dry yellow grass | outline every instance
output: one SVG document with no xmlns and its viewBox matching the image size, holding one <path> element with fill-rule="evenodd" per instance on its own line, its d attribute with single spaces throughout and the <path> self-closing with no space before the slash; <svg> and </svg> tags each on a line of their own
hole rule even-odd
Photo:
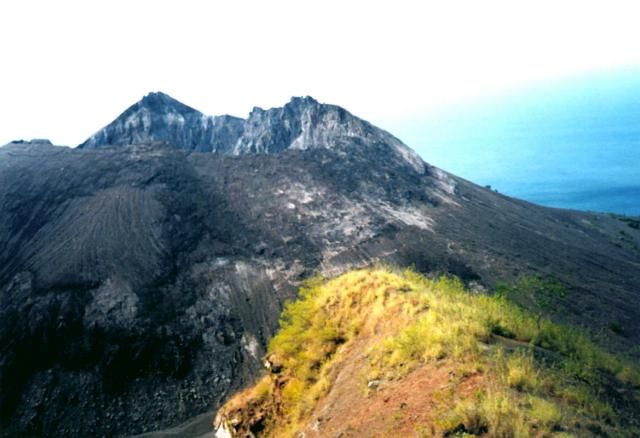
<svg viewBox="0 0 640 438">
<path fill-rule="evenodd" d="M 277 335 L 270 341 L 267 356 L 277 372 L 265 376 L 255 388 L 238 396 L 221 410 L 223 416 L 244 404 L 265 417 L 260 420 L 260 433 L 270 436 L 294 436 L 306 427 L 315 406 L 332 388 L 338 366 L 355 340 L 380 340 L 366 352 L 368 375 L 363 384 L 374 379 L 399 381 L 420 367 L 442 364 L 457 369 L 460 376 L 480 375 L 475 396 L 462 401 L 457 408 L 436 402 L 442 412 L 437 424 L 419 426 L 442 432 L 455 429 L 492 436 L 550 436 L 557 432 L 584 434 L 584 427 L 593 427 L 611 434 L 628 434 L 635 426 L 613 409 L 606 396 L 605 385 L 633 385 L 640 374 L 637 367 L 599 349 L 582 333 L 550 322 L 515 305 L 500 297 L 469 294 L 458 279 L 446 277 L 430 279 L 409 270 L 399 271 L 380 268 L 354 271 L 328 281 L 313 278 L 300 290 L 300 299 L 286 304 Z M 535 351 L 550 356 L 543 361 L 535 359 Z"/>
</svg>

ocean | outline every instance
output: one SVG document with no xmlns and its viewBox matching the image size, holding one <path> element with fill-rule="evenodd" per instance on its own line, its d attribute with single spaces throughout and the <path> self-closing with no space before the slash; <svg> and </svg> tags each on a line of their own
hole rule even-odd
<svg viewBox="0 0 640 438">
<path fill-rule="evenodd" d="M 512 93 L 449 107 L 387 128 L 421 155 L 425 161 L 464 178 L 511 196 L 552 207 L 640 216 L 640 69 L 625 69 L 540 84 Z"/>
</svg>

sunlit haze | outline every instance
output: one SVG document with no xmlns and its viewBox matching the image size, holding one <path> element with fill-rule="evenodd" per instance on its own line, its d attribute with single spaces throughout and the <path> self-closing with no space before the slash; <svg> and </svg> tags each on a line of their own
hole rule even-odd
<svg viewBox="0 0 640 438">
<path fill-rule="evenodd" d="M 56 143 L 75 146 L 148 92 L 160 90 L 210 115 L 227 113 L 243 117 L 255 106 L 268 107 L 283 105 L 293 95 L 311 95 L 323 102 L 338 104 L 384 128 L 399 120 L 410 119 L 446 104 L 516 88 L 530 82 L 566 77 L 577 73 L 640 64 L 640 27 L 637 23 L 640 7 L 637 2 L 536 1 L 532 2 L 494 1 L 445 2 L 387 1 L 348 2 L 254 1 L 219 2 L 205 1 L 37 1 L 3 2 L 0 6 L 1 73 L 0 88 L 1 110 L 0 145 L 15 139 L 49 138 Z"/>
</svg>

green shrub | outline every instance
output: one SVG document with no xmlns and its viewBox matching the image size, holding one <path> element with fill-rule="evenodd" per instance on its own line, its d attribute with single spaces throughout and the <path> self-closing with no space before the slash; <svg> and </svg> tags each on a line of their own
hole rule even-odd
<svg viewBox="0 0 640 438">
<path fill-rule="evenodd" d="M 507 361 L 507 382 L 509 386 L 521 391 L 526 391 L 531 392 L 536 390 L 539 386 L 539 378 L 533 362 L 533 358 L 529 355 L 521 353 L 517 353 L 510 356 Z"/>
<path fill-rule="evenodd" d="M 527 415 L 534 423 L 538 423 L 541 429 L 553 430 L 562 423 L 562 415 L 560 410 L 558 404 L 546 400 L 538 397 L 531 397 L 529 400 L 530 409 Z"/>
</svg>

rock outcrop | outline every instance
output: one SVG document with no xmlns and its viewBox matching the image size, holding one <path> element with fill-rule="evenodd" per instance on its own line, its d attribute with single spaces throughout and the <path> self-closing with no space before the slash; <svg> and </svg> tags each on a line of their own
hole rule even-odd
<svg viewBox="0 0 640 438">
<path fill-rule="evenodd" d="M 311 97 L 295 97 L 283 107 L 266 110 L 255 107 L 246 120 L 230 116 L 207 116 L 198 111 L 179 102 L 163 93 L 150 93 L 123 113 L 110 124 L 99 131 L 82 144 L 79 148 L 98 148 L 106 146 L 121 146 L 162 141 L 186 150 L 237 155 L 257 153 L 275 153 L 289 149 L 304 150 L 316 148 L 343 149 L 357 143 L 363 146 L 381 144 L 393 150 L 397 156 L 418 171 L 424 171 L 423 162 L 416 153 L 390 134 L 354 116 L 344 109 L 334 105 L 321 104 Z"/>
</svg>

